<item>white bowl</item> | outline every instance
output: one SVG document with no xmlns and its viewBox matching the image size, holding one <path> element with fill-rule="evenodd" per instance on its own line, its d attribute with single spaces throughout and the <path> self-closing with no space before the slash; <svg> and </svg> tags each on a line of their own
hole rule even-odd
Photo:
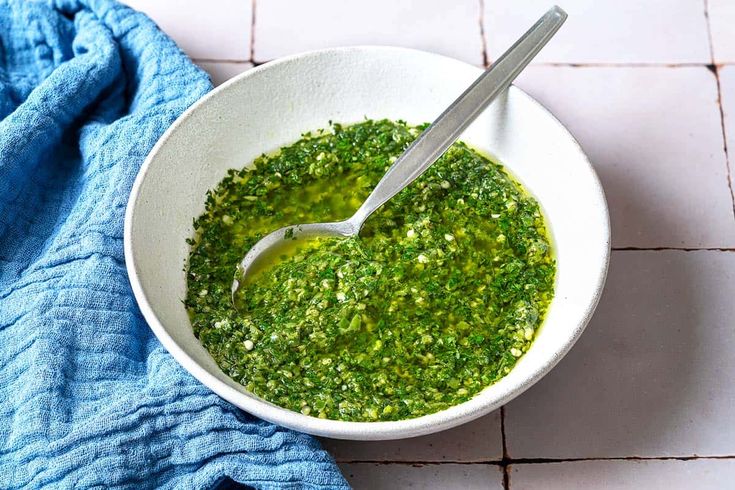
<svg viewBox="0 0 735 490">
<path fill-rule="evenodd" d="M 125 255 L 132 288 L 144 316 L 163 345 L 185 369 L 220 396 L 239 407 L 266 420 L 307 433 L 343 439 L 374 440 L 411 437 L 443 430 L 475 419 L 503 405 L 533 385 L 559 361 L 582 333 L 599 299 L 606 274 L 610 247 L 609 218 L 602 187 L 586 156 L 569 132 L 542 106 L 515 86 L 496 102 L 463 134 L 461 140 L 500 159 L 538 199 L 548 218 L 556 248 L 558 267 L 555 296 L 534 344 L 507 376 L 466 402 L 436 413 L 408 420 L 384 422 L 347 422 L 314 418 L 276 406 L 253 395 L 223 373 L 195 337 L 182 301 L 186 291 L 184 265 L 190 250 L 184 239 L 192 236 L 192 219 L 203 213 L 206 191 L 216 186 L 230 168 L 241 168 L 260 155 L 297 140 L 304 131 L 326 127 L 330 120 L 347 124 L 369 118 L 403 119 L 411 123 L 430 122 L 481 73 L 480 69 L 456 60 L 416 50 L 382 47 L 355 47 L 306 53 L 275 61 L 253 69 L 222 85 L 188 109 L 161 138 L 145 161 L 132 190 L 125 220 Z"/>
</svg>

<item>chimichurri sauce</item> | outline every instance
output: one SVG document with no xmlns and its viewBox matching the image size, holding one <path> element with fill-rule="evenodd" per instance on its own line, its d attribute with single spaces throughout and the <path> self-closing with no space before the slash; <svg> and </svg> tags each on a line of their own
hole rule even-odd
<svg viewBox="0 0 735 490">
<path fill-rule="evenodd" d="M 399 420 L 432 413 L 465 401 L 507 374 L 532 343 L 553 295 L 555 264 L 544 219 L 537 202 L 500 166 L 462 143 L 457 143 L 419 179 L 370 217 L 358 238 L 301 241 L 288 257 L 263 271 L 240 291 L 238 311 L 231 306 L 230 287 L 236 264 L 259 238 L 284 225 L 345 219 L 355 211 L 389 167 L 423 129 L 400 122 L 368 120 L 348 127 L 334 124 L 272 154 L 259 157 L 249 169 L 233 170 L 207 197 L 205 214 L 195 220 L 186 300 L 195 333 L 223 371 L 258 396 L 283 407 L 316 417 L 355 421 Z"/>
</svg>

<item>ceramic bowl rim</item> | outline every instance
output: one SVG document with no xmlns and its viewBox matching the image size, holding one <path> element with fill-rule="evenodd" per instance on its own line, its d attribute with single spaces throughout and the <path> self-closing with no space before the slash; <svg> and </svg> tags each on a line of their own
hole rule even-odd
<svg viewBox="0 0 735 490">
<path fill-rule="evenodd" d="M 254 396 L 240 392 L 216 377 L 187 354 L 171 336 L 158 318 L 143 289 L 136 264 L 132 241 L 132 226 L 141 187 L 159 151 L 167 142 L 173 133 L 203 105 L 242 81 L 283 64 L 314 58 L 339 54 L 369 55 L 377 51 L 427 55 L 425 51 L 400 47 L 364 45 L 313 50 L 284 57 L 255 67 L 229 80 L 211 91 L 193 104 L 175 120 L 153 147 L 142 164 L 131 190 L 124 219 L 124 250 L 126 266 L 132 289 L 141 312 L 153 332 L 165 348 L 184 369 L 222 398 L 259 417 L 277 424 L 311 434 L 343 439 L 362 440 L 386 440 L 418 436 L 440 431 L 462 424 L 488 413 L 506 404 L 534 384 L 552 369 L 566 354 L 576 342 L 586 327 L 600 299 L 607 274 L 610 255 L 610 231 L 609 212 L 600 180 L 579 143 L 564 125 L 544 106 L 515 85 L 509 88 L 542 111 L 567 134 L 592 176 L 595 189 L 602 204 L 599 214 L 605 221 L 604 253 L 596 271 L 596 282 L 592 298 L 579 322 L 568 330 L 569 334 L 564 344 L 547 363 L 534 367 L 531 375 L 495 394 L 493 398 L 473 407 L 472 401 L 480 397 L 481 393 L 470 400 L 435 413 L 415 418 L 396 421 L 354 422 L 315 418 L 280 407 Z M 438 54 L 428 53 L 433 56 L 444 58 L 479 69 L 467 63 Z"/>
</svg>

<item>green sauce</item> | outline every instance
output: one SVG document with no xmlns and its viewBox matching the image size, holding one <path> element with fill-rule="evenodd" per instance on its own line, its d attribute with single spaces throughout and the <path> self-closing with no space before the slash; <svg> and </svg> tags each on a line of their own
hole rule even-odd
<svg viewBox="0 0 735 490">
<path fill-rule="evenodd" d="M 555 265 L 544 219 L 537 202 L 497 164 L 462 143 L 457 143 L 421 177 L 367 220 L 359 238 L 299 240 L 289 254 L 247 283 L 238 298 L 239 312 L 231 306 L 230 287 L 236 264 L 255 242 L 270 231 L 289 224 L 340 220 L 349 217 L 422 128 L 384 120 L 332 128 L 305 135 L 298 142 L 255 160 L 254 168 L 233 171 L 207 196 L 206 212 L 194 222 L 196 234 L 189 262 L 187 304 L 195 333 L 224 372 L 255 394 L 282 407 L 323 418 L 356 421 L 399 420 L 432 413 L 467 400 L 508 373 L 531 343 L 553 296 Z"/>
</svg>

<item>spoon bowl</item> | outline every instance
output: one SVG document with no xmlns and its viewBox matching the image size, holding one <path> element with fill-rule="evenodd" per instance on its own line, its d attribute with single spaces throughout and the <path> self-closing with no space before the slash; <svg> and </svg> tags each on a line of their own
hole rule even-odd
<svg viewBox="0 0 735 490">
<path fill-rule="evenodd" d="M 248 252 L 238 265 L 232 287 L 232 297 L 233 305 L 237 307 L 236 296 L 237 292 L 244 282 L 245 278 L 255 270 L 267 265 L 274 258 L 280 256 L 279 252 L 287 249 L 290 242 L 294 240 L 324 237 L 348 237 L 358 235 L 361 226 L 354 224 L 352 218 L 344 221 L 293 225 L 280 228 L 266 235 L 250 248 Z"/>
</svg>

